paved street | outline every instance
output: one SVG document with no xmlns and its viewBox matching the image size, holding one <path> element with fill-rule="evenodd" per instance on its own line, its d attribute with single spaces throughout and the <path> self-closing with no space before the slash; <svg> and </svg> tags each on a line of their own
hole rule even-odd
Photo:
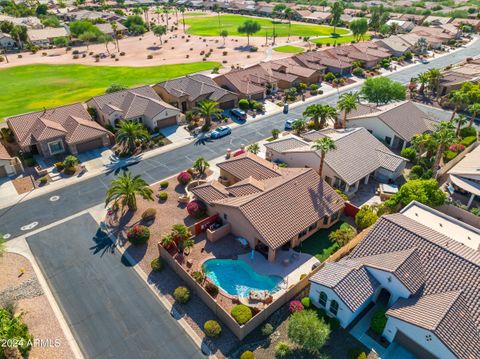
<svg viewBox="0 0 480 359">
<path fill-rule="evenodd" d="M 110 240 L 102 233 L 97 231 L 98 225 L 89 214 L 85 214 L 26 238 L 27 241 L 74 335 L 83 353 L 86 358 L 119 359 L 143 358 L 178 359 L 203 358 L 198 348 L 184 331 L 176 322 L 132 268 L 125 264 L 120 254 L 112 249 Z"/>
<path fill-rule="evenodd" d="M 34 198 L 4 209 L 0 210 L 0 232 L 10 234 L 12 238 L 22 233 L 26 233 L 33 228 L 39 228 L 93 206 L 101 202 L 104 198 L 106 188 L 115 175 L 114 173 L 99 176 L 62 189 L 55 192 Z M 175 174 L 191 165 L 195 158 L 201 155 L 210 160 L 225 154 L 227 148 L 238 148 L 242 143 L 246 144 L 258 141 L 269 136 L 273 128 L 282 128 L 286 119 L 299 117 L 307 105 L 306 103 L 291 110 L 288 115 L 276 114 L 255 122 L 249 123 L 234 129 L 231 135 L 221 139 L 203 143 L 193 143 L 142 161 L 136 165 L 130 166 L 130 170 L 141 175 L 150 183 Z M 413 77 L 431 68 L 442 68 L 450 64 L 456 63 L 468 57 L 477 56 L 480 50 L 480 41 L 476 41 L 473 45 L 443 57 L 431 60 L 429 64 L 415 66 L 388 76 L 394 80 L 406 83 Z M 338 94 L 336 93 L 319 100 L 319 102 L 335 105 L 338 99 Z M 56 202 L 50 201 L 50 196 L 60 196 Z M 355 89 L 351 89 L 340 91 L 351 91 Z"/>
</svg>

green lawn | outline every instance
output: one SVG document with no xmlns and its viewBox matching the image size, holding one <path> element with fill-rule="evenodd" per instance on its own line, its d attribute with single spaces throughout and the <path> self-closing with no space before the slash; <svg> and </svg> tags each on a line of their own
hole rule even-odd
<svg viewBox="0 0 480 359">
<path fill-rule="evenodd" d="M 355 40 L 354 36 L 353 35 L 350 35 L 346 36 L 336 37 L 320 38 L 309 40 L 313 43 L 318 44 L 326 44 L 328 43 L 332 45 L 335 43 L 338 44 L 350 43 Z M 370 40 L 371 36 L 369 35 L 365 35 L 363 40 L 365 41 Z"/>
<path fill-rule="evenodd" d="M 185 23 L 190 26 L 187 31 L 190 34 L 204 36 L 218 36 L 221 30 L 227 30 L 230 36 L 246 36 L 240 33 L 236 30 L 247 20 L 252 20 L 257 22 L 261 25 L 262 29 L 253 36 L 260 36 L 264 37 L 267 31 L 270 36 L 272 35 L 274 23 L 271 19 L 261 18 L 256 18 L 239 15 L 220 15 L 220 28 L 217 16 L 185 19 Z M 291 24 L 291 36 L 311 36 L 330 35 L 333 31 L 333 27 L 324 25 L 304 24 Z M 277 36 L 284 37 L 288 36 L 289 27 L 287 21 L 281 22 L 275 19 L 275 31 Z M 337 28 L 338 34 L 344 34 L 348 33 L 348 29 Z"/>
<path fill-rule="evenodd" d="M 313 235 L 301 243 L 301 245 L 297 248 L 303 253 L 307 253 L 316 257 L 319 261 L 323 262 L 332 254 L 339 249 L 338 244 L 330 241 L 328 237 L 329 233 L 338 229 L 339 229 L 343 221 L 340 220 L 333 226 L 327 229 L 321 229 Z"/>
<path fill-rule="evenodd" d="M 289 45 L 283 45 L 285 46 L 281 46 L 273 48 L 274 51 L 286 53 L 300 53 L 304 51 L 305 49 L 302 47 L 295 46 Z"/>
<path fill-rule="evenodd" d="M 185 12 L 185 17 L 198 16 L 204 16 L 209 14 L 206 12 Z"/>
<path fill-rule="evenodd" d="M 198 62 L 185 64 L 164 65 L 148 67 L 124 67 L 102 66 L 70 65 L 30 65 L 14 67 L 0 70 L 0 120 L 6 117 L 23 113 L 86 100 L 96 95 L 102 94 L 110 84 L 116 83 L 128 86 L 151 84 L 195 72 L 219 67 L 220 63 L 212 62 Z"/>
</svg>

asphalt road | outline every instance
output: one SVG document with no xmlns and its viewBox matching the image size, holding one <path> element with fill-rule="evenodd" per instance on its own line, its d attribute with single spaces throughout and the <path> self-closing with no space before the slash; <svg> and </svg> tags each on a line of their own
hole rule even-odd
<svg viewBox="0 0 480 359">
<path fill-rule="evenodd" d="M 85 214 L 31 236 L 27 240 L 44 275 L 72 330 L 83 353 L 86 358 L 119 359 L 144 358 L 177 359 L 204 358 L 195 344 L 172 317 L 132 268 L 125 264 L 119 253 L 111 247 L 112 243 L 105 234 L 97 231 L 98 225 L 89 214 Z"/>
<path fill-rule="evenodd" d="M 100 175 L 96 177 L 42 196 L 36 197 L 13 206 L 0 210 L 0 233 L 8 233 L 12 238 L 35 228 L 39 228 L 91 207 L 103 201 L 107 187 L 116 174 L 113 173 Z M 247 123 L 232 130 L 232 134 L 224 138 L 204 143 L 192 143 L 163 154 L 142 161 L 135 165 L 129 167 L 132 172 L 139 174 L 147 181 L 151 183 L 175 174 L 191 165 L 195 158 L 201 155 L 208 160 L 224 155 L 227 148 L 237 148 L 242 144 L 246 144 L 258 141 L 269 136 L 273 128 L 282 128 L 286 119 L 298 118 L 308 105 L 303 104 L 291 110 L 288 114 L 276 114 L 255 122 Z M 411 78 L 431 68 L 440 68 L 459 62 L 467 57 L 476 57 L 480 51 L 480 40 L 470 46 L 447 56 L 431 60 L 429 64 L 420 64 L 389 75 L 391 79 L 404 83 L 409 82 Z M 322 98 L 317 102 L 335 105 L 341 92 L 356 90 L 360 85 L 355 88 L 341 91 Z M 61 197 L 58 201 L 52 203 L 49 199 L 53 195 Z"/>
</svg>

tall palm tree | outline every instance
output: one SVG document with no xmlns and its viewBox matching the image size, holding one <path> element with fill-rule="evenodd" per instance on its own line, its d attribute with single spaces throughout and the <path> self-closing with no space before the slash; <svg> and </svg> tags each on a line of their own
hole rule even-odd
<svg viewBox="0 0 480 359">
<path fill-rule="evenodd" d="M 147 200 L 153 200 L 153 192 L 146 182 L 139 175 L 133 176 L 130 172 L 126 172 L 119 176 L 118 179 L 112 181 L 110 187 L 107 191 L 105 203 L 106 207 L 113 201 L 117 206 L 119 203 L 123 206 L 127 206 L 129 210 L 134 211 L 137 209 L 136 194 Z"/>
<path fill-rule="evenodd" d="M 179 7 L 179 10 L 182 15 L 182 22 L 183 28 L 183 32 L 186 33 L 185 28 L 185 19 L 184 14 L 186 10 L 185 5 L 184 7 L 183 5 Z"/>
<path fill-rule="evenodd" d="M 291 8 L 287 7 L 284 11 L 284 14 L 288 20 L 288 24 L 289 26 L 287 42 L 289 42 L 290 37 L 291 33 L 291 18 L 293 15 L 293 10 Z"/>
<path fill-rule="evenodd" d="M 454 121 L 453 120 L 458 112 L 466 102 L 467 101 L 467 97 L 465 93 L 461 90 L 455 90 L 449 93 L 448 99 L 449 103 L 453 105 L 454 109 L 451 116 L 450 121 Z"/>
<path fill-rule="evenodd" d="M 417 78 L 417 80 L 420 85 L 419 92 L 422 96 L 424 95 L 425 87 L 429 82 L 430 78 L 428 72 L 423 72 L 425 73 L 420 73 Z"/>
<path fill-rule="evenodd" d="M 315 104 L 307 107 L 303 113 L 303 116 L 307 117 L 311 117 L 313 120 L 315 125 L 315 129 L 320 129 L 325 127 L 326 123 L 329 119 L 336 121 L 337 117 L 337 112 L 335 108 L 329 105 L 319 104 Z"/>
<path fill-rule="evenodd" d="M 118 51 L 120 51 L 119 46 L 118 35 L 117 31 L 118 27 L 117 22 L 113 21 L 112 23 L 111 21 L 111 26 L 113 33 L 113 37 L 116 44 L 117 50 Z"/>
<path fill-rule="evenodd" d="M 452 122 L 443 121 L 435 125 L 435 130 L 432 135 L 433 140 L 436 146 L 436 152 L 435 159 L 433 167 L 433 177 L 436 178 L 443 155 L 446 148 L 450 145 L 456 140 L 455 132 L 455 128 Z"/>
<path fill-rule="evenodd" d="M 423 155 L 426 151 L 427 153 L 427 157 L 430 157 L 429 153 L 432 153 L 435 148 L 434 140 L 433 139 L 432 135 L 428 133 L 423 133 L 425 134 L 419 134 L 414 136 L 411 141 L 412 146 L 417 152 L 419 156 Z"/>
<path fill-rule="evenodd" d="M 460 115 L 453 119 L 453 122 L 457 124 L 457 129 L 456 127 L 455 135 L 458 137 L 460 130 L 468 121 L 467 117 L 463 115 Z"/>
<path fill-rule="evenodd" d="M 168 33 L 168 23 L 169 13 L 170 9 L 168 5 L 164 5 L 163 7 L 163 11 L 165 15 L 167 31 Z"/>
<path fill-rule="evenodd" d="M 194 110 L 194 111 L 205 119 L 205 125 L 209 126 L 211 125 L 212 117 L 222 112 L 222 111 L 218 106 L 218 102 L 213 101 L 209 100 L 204 100 L 200 102 L 199 102 L 197 106 Z"/>
<path fill-rule="evenodd" d="M 440 70 L 436 68 L 432 68 L 426 73 L 428 73 L 429 81 L 429 86 L 432 93 L 433 94 L 435 95 L 437 92 L 439 85 L 439 81 L 442 74 Z"/>
<path fill-rule="evenodd" d="M 134 121 L 123 121 L 118 125 L 118 129 L 116 133 L 116 142 L 130 153 L 134 151 L 136 147 L 136 143 L 139 141 L 145 141 L 149 139 L 149 133 L 141 123 Z"/>
<path fill-rule="evenodd" d="M 467 127 L 472 127 L 475 119 L 480 112 L 480 103 L 472 103 L 468 108 L 469 112 L 471 113 L 471 117 L 469 123 Z"/>
<path fill-rule="evenodd" d="M 320 158 L 319 173 L 320 177 L 322 177 L 324 163 L 325 157 L 327 153 L 328 152 L 336 149 L 335 141 L 328 137 L 324 137 L 324 138 L 317 140 L 312 144 L 311 148 L 316 151 L 320 151 Z"/>
<path fill-rule="evenodd" d="M 339 111 L 343 111 L 342 128 L 346 129 L 346 123 L 348 114 L 353 110 L 357 109 L 358 102 L 360 97 L 358 93 L 355 93 L 351 92 L 349 93 L 345 93 L 341 95 L 338 102 L 337 103 L 337 107 Z"/>
</svg>

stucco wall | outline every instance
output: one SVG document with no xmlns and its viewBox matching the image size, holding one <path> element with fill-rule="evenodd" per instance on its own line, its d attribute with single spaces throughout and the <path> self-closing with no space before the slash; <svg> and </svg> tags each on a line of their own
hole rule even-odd
<svg viewBox="0 0 480 359">
<path fill-rule="evenodd" d="M 404 285 L 391 273 L 369 267 L 366 267 L 367 271 L 374 276 L 376 280 L 380 283 L 381 287 L 382 287 L 389 291 L 391 295 L 388 305 L 391 305 L 397 301 L 400 297 L 404 298 L 408 298 L 410 295 L 410 293 Z"/>
<path fill-rule="evenodd" d="M 347 128 L 354 128 L 363 127 L 371 131 L 374 136 L 380 140 L 384 142 L 386 136 L 390 137 L 392 142 L 391 141 L 390 146 L 393 144 L 393 140 L 396 134 L 393 130 L 376 117 L 371 117 L 373 118 L 368 118 L 351 120 L 347 120 Z"/>
<path fill-rule="evenodd" d="M 311 282 L 309 296 L 312 302 L 317 308 L 321 308 L 325 310 L 328 315 L 333 316 L 333 314 L 329 311 L 332 300 L 336 300 L 338 302 L 339 306 L 338 312 L 336 317 L 339 321 L 342 327 L 346 327 L 356 316 L 336 294 L 332 289 L 322 286 L 316 283 Z M 321 291 L 324 291 L 327 295 L 327 304 L 324 308 L 319 302 L 319 296 Z"/>
</svg>

